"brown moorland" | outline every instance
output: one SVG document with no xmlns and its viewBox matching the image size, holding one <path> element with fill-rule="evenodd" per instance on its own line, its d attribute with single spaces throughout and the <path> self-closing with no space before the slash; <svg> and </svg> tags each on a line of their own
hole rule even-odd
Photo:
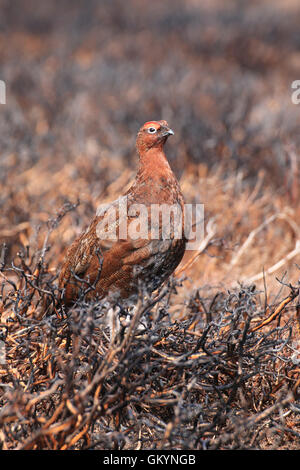
<svg viewBox="0 0 300 470">
<path fill-rule="evenodd" d="M 13 2 L 0 0 L 0 79 L 6 82 L 6 104 L 0 107 L 0 315 L 0 444 L 3 449 L 299 449 L 300 426 L 299 397 L 299 314 L 300 214 L 299 105 L 293 104 L 291 83 L 299 78 L 299 31 L 300 9 L 297 1 L 183 1 L 147 2 L 135 0 L 110 2 L 88 1 Z M 66 314 L 57 303 L 59 274 L 65 251 L 92 219 L 100 203 L 112 201 L 130 187 L 136 169 L 135 134 L 145 121 L 165 119 L 176 133 L 165 146 L 169 161 L 179 181 L 186 202 L 205 204 L 205 236 L 198 250 L 186 253 L 173 278 L 146 300 L 142 291 L 129 327 L 120 330 L 110 342 L 104 324 L 106 305 L 81 301 Z M 144 315 L 150 320 L 144 331 L 136 327 Z"/>
</svg>

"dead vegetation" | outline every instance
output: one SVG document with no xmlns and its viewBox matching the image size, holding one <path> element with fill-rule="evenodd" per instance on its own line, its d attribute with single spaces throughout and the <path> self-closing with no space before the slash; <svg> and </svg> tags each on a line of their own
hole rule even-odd
<svg viewBox="0 0 300 470">
<path fill-rule="evenodd" d="M 260 293 L 252 286 L 229 292 L 219 292 L 212 300 L 201 297 L 200 288 L 189 297 L 188 316 L 175 321 L 169 313 L 172 291 L 177 287 L 174 281 L 159 292 L 154 298 L 140 299 L 127 327 L 122 328 L 109 339 L 103 318 L 107 312 L 103 304 L 79 304 L 65 317 L 59 309 L 49 314 L 40 314 L 45 295 L 56 305 L 57 287 L 40 260 L 33 272 L 22 258 L 22 266 L 11 268 L 16 276 L 15 282 L 5 279 L 10 285 L 10 291 L 6 296 L 1 326 L 7 360 L 1 367 L 2 406 L 0 414 L 2 445 L 4 449 L 65 449 L 80 448 L 111 449 L 183 449 L 282 448 L 297 448 L 300 436 L 298 423 L 299 367 L 296 318 L 289 306 L 300 295 L 297 287 L 289 286 L 290 294 L 285 299 L 279 298 L 274 306 L 259 302 Z"/>
<path fill-rule="evenodd" d="M 299 395 L 299 253 L 299 109 L 290 102 L 289 85 L 296 77 L 299 12 L 293 1 L 285 2 L 285 9 L 270 2 L 218 2 L 173 1 L 154 4 L 131 0 L 129 9 L 122 1 L 108 2 L 47 2 L 34 9 L 30 1 L 18 9 L 17 2 L 1 1 L 0 34 L 10 41 L 0 52 L 1 70 L 9 92 L 0 116 L 1 161 L 0 166 L 0 237 L 1 339 L 6 357 L 0 365 L 0 443 L 4 449 L 299 449 L 300 426 Z M 106 305 L 78 303 L 66 316 L 57 301 L 57 277 L 65 249 L 91 218 L 99 204 L 125 191 L 131 181 L 136 164 L 133 136 L 141 123 L 151 118 L 167 119 L 177 133 L 167 148 L 187 202 L 203 202 L 205 207 L 205 239 L 197 252 L 188 252 L 172 280 L 151 298 L 141 298 L 128 325 L 110 339 L 104 322 Z M 119 305 L 119 315 L 126 314 Z"/>
</svg>

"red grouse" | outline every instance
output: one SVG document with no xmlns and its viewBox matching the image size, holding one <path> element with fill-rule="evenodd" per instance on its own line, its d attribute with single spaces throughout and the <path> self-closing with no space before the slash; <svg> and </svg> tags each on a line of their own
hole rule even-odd
<svg viewBox="0 0 300 470">
<path fill-rule="evenodd" d="M 89 227 L 76 239 L 68 250 L 59 278 L 59 286 L 62 291 L 62 298 L 65 305 L 70 306 L 82 295 L 86 300 L 106 298 L 112 296 L 119 300 L 133 300 L 142 286 L 148 291 L 152 291 L 159 287 L 173 272 L 180 262 L 184 254 L 186 241 L 184 235 L 184 201 L 178 182 L 167 161 L 163 148 L 168 136 L 175 134 L 164 120 L 146 122 L 138 132 L 136 145 L 139 156 L 139 168 L 133 184 L 125 194 L 112 203 L 98 210 Z"/>
</svg>

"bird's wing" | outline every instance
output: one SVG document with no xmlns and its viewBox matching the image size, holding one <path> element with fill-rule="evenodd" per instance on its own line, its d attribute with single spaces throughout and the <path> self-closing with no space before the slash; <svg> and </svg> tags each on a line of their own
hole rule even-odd
<svg viewBox="0 0 300 470">
<path fill-rule="evenodd" d="M 128 226 L 128 205 L 131 202 L 130 195 L 125 195 L 108 204 L 104 204 L 98 207 L 96 215 L 90 225 L 73 243 L 67 252 L 65 261 L 61 271 L 59 284 L 62 286 L 68 281 L 72 274 L 84 278 L 87 272 L 91 273 L 91 266 L 93 266 L 93 272 L 96 265 L 101 267 L 101 261 L 105 258 L 107 253 L 113 249 L 111 260 L 119 264 L 126 254 L 130 253 L 134 250 L 139 248 L 145 244 L 145 240 L 130 240 L 130 235 L 127 230 Z M 134 214 L 129 218 L 134 219 Z"/>
<path fill-rule="evenodd" d="M 106 251 L 110 249 L 112 245 L 116 242 L 116 237 L 112 237 L 114 232 L 118 226 L 118 219 L 116 216 L 114 223 L 112 217 L 113 212 L 117 208 L 119 199 L 117 199 L 111 203 L 99 206 L 96 215 L 87 229 L 75 240 L 67 251 L 65 260 L 60 277 L 61 281 L 69 278 L 72 273 L 83 277 L 90 264 L 92 256 L 98 254 L 102 257 Z M 97 249 L 99 253 L 95 253 Z"/>
<path fill-rule="evenodd" d="M 165 270 L 170 270 L 164 261 L 165 255 L 169 250 L 172 243 L 170 240 L 153 239 L 149 222 L 149 215 L 148 210 L 140 212 L 138 206 L 136 212 L 130 200 L 126 206 L 123 196 L 107 206 L 103 206 L 98 210 L 96 215 L 89 227 L 73 244 L 68 251 L 65 264 L 62 269 L 60 277 L 60 287 L 66 287 L 66 298 L 73 298 L 76 294 L 76 288 L 73 284 L 77 277 L 87 280 L 91 284 L 96 283 L 98 294 L 105 294 L 108 290 L 118 288 L 124 280 L 124 286 L 134 282 L 134 273 L 137 269 L 149 271 L 158 274 Z"/>
</svg>

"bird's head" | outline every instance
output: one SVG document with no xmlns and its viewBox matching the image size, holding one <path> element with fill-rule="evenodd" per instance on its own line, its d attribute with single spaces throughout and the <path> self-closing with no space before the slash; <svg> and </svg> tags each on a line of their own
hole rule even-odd
<svg viewBox="0 0 300 470">
<path fill-rule="evenodd" d="M 170 135 L 174 135 L 173 130 L 169 127 L 167 122 L 163 120 L 159 121 L 150 121 L 145 123 L 140 129 L 137 136 L 137 148 L 139 153 L 144 152 L 154 147 L 161 147 L 165 142 Z"/>
</svg>

